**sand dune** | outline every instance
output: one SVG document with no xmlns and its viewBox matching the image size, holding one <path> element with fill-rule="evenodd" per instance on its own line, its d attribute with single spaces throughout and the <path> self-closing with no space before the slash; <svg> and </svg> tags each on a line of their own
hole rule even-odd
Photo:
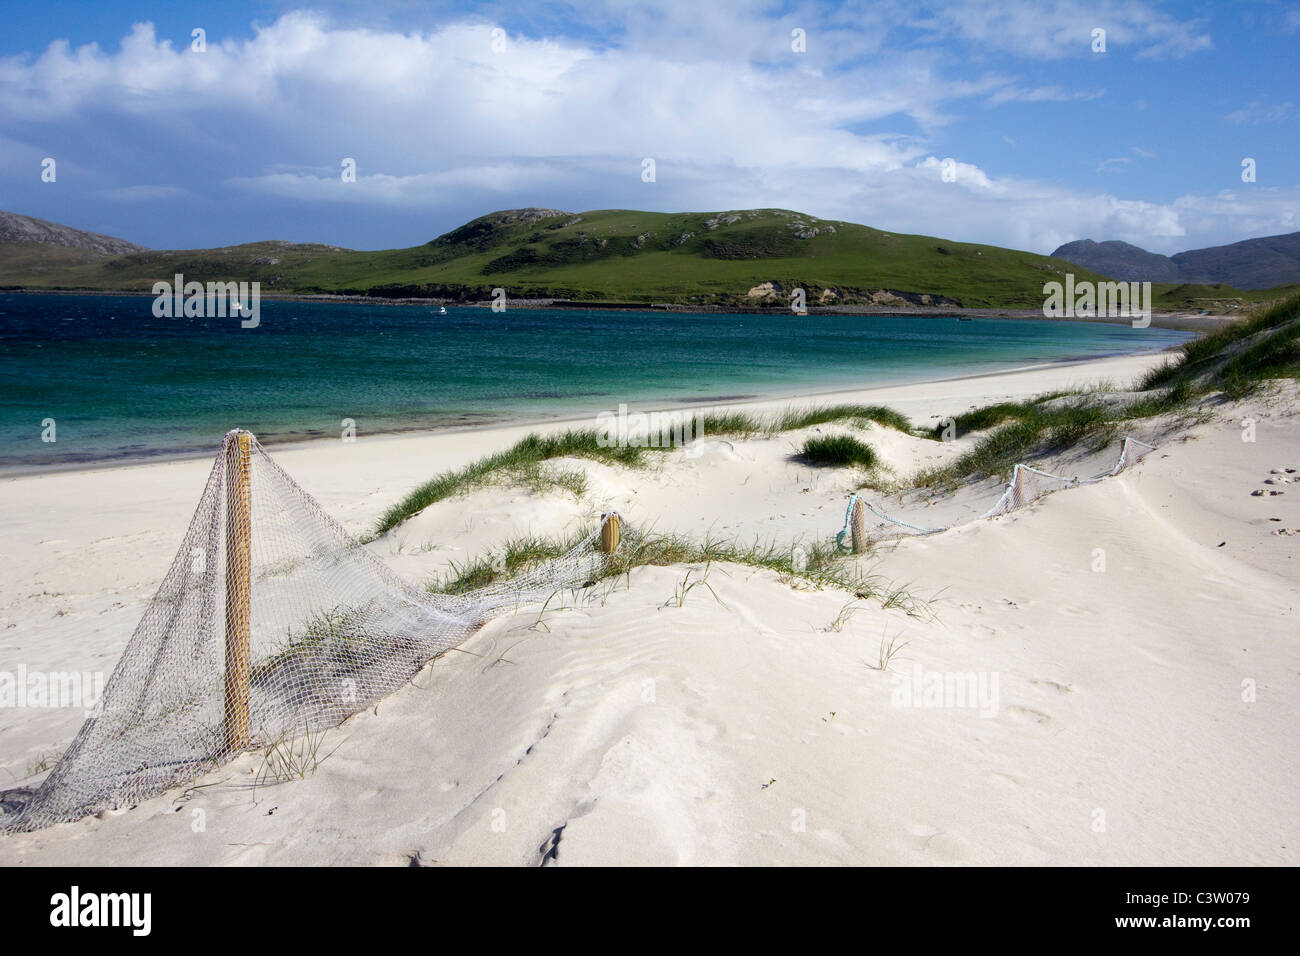
<svg viewBox="0 0 1300 956">
<path fill-rule="evenodd" d="M 1295 389 L 1287 400 L 1255 401 L 1165 439 L 1140 465 L 1108 481 L 1052 495 L 1006 517 L 887 545 L 861 561 L 930 604 L 919 617 L 738 565 L 714 565 L 681 607 L 670 600 L 690 568 L 643 568 L 574 602 L 497 619 L 389 698 L 323 736 L 324 763 L 306 780 L 253 789 L 260 758 L 249 754 L 201 781 L 210 785 L 30 834 L 0 837 L 0 864 L 103 863 L 614 864 L 1296 864 L 1299 799 L 1292 776 L 1300 714 L 1299 573 L 1300 483 L 1263 484 L 1273 468 L 1300 467 Z M 172 556 L 209 462 L 175 462 L 5 481 L 0 531 L 0 647 L 4 658 L 40 670 L 110 668 Z M 587 471 L 586 497 L 491 487 L 437 505 L 369 545 L 410 581 L 422 581 L 518 533 L 562 534 L 613 506 L 638 527 L 788 543 L 838 531 L 852 475 L 790 460 L 803 432 L 747 441 L 708 440 L 645 471 L 563 460 L 549 466 Z M 280 463 L 352 530 L 362 531 L 416 482 L 515 440 L 522 428 L 295 446 L 274 452 Z M 976 405 L 1104 378 L 1124 383 L 1153 360 L 1147 356 L 840 396 L 890 404 L 920 423 Z M 26 783 L 30 767 L 68 744 L 82 714 L 66 710 L 0 709 L 0 774 Z M 873 427 L 869 440 L 900 476 L 962 450 Z M 906 645 L 880 670 L 882 641 Z M 1241 417 L 1256 421 L 1256 442 L 1242 442 Z"/>
</svg>

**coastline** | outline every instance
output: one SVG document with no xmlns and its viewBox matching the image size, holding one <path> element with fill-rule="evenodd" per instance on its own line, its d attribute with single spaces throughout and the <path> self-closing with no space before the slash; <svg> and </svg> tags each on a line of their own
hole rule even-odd
<svg viewBox="0 0 1300 956">
<path fill-rule="evenodd" d="M 779 404 L 850 402 L 891 390 L 944 385 L 1020 375 L 1024 373 L 1080 367 L 1117 360 L 1161 357 L 1178 348 L 1172 345 L 1164 349 L 1119 353 L 1114 356 L 1073 358 L 949 377 L 898 380 L 871 386 L 710 397 L 689 397 L 662 403 L 648 403 L 635 411 L 688 413 L 719 409 L 770 409 Z M 147 467 L 156 464 L 210 459 L 219 437 L 211 445 L 200 448 L 166 449 L 127 453 L 82 461 L 41 464 L 0 465 L 0 483 L 9 479 L 58 474 Z M 510 429 L 543 430 L 593 426 L 594 416 L 559 412 L 548 415 L 507 416 L 488 422 L 431 426 L 422 424 L 365 430 L 357 440 L 368 440 L 480 433 Z M 274 452 L 340 440 L 335 432 L 306 434 L 288 433 L 259 435 L 259 442 Z"/>
<path fill-rule="evenodd" d="M 1300 849 L 1277 836 L 1300 809 L 1287 755 L 1300 714 L 1300 665 L 1292 636 L 1298 597 L 1293 540 L 1278 529 L 1300 529 L 1300 496 L 1253 497 L 1272 467 L 1300 467 L 1294 386 L 1283 397 L 1239 405 L 1172 433 L 1151 422 L 1136 435 L 1160 449 L 1112 479 L 1062 491 L 998 519 L 880 544 L 859 566 L 879 588 L 902 587 L 934 613 L 919 615 L 832 587 L 794 587 L 775 572 L 729 562 L 634 568 L 609 591 L 498 616 L 391 696 L 326 733 L 327 759 L 308 777 L 250 792 L 265 755 L 248 753 L 181 790 L 40 832 L 0 836 L 0 864 L 409 864 L 411 856 L 476 865 L 535 863 L 548 835 L 563 826 L 565 864 L 1097 864 L 1296 865 Z M 704 441 L 637 469 L 564 458 L 547 467 L 586 475 L 583 493 L 513 481 L 479 487 L 436 503 L 364 546 L 403 580 L 419 588 L 522 538 L 567 539 L 614 509 L 634 528 L 759 546 L 831 541 L 862 475 L 852 468 L 811 468 L 796 454 L 804 438 L 838 429 L 814 426 L 773 436 Z M 0 617 L 10 666 L 41 672 L 111 671 L 182 543 L 213 462 L 210 457 L 8 479 L 0 519 Z M 418 484 L 508 446 L 533 428 L 511 426 L 287 444 L 272 451 L 278 465 L 351 534 L 368 537 L 380 515 Z M 893 406 L 921 427 L 978 406 L 1101 381 L 1125 383 L 1162 358 L 1152 353 L 833 394 Z M 15 786 L 35 784 L 85 720 L 82 707 L 0 708 L 0 773 Z M 942 443 L 874 425 L 857 431 L 898 478 L 950 461 L 971 447 L 975 434 Z M 932 674 L 996 674 L 998 693 L 985 709 L 899 705 L 896 691 Z M 220 839 L 193 839 L 180 800 L 219 822 Z M 1099 806 L 1125 839 L 1101 839 L 1089 824 Z M 689 572 L 714 590 L 672 605 Z M 1074 468 L 1088 475 L 1113 462 L 1116 442 Z M 1267 700 L 1242 702 L 1242 674 L 1258 678 Z M 790 839 L 791 807 L 808 809 L 809 832 Z M 908 647 L 891 665 L 875 666 L 886 639 Z M 758 414 L 783 409 L 791 399 L 736 402 Z M 981 503 L 1001 490 L 993 478 L 965 490 Z M 1236 420 L 1254 419 L 1260 439 L 1244 444 Z M 1095 573 L 1098 551 L 1109 557 L 1110 573 Z M 508 830 L 490 824 L 504 810 Z"/>
<path fill-rule="evenodd" d="M 900 316 L 946 318 L 978 318 L 1127 325 L 1132 321 L 1127 317 L 1093 316 L 1048 317 L 1037 309 L 982 307 L 925 306 L 908 304 L 903 306 L 868 306 L 862 305 L 808 306 L 806 317 L 827 314 L 870 316 Z M 618 311 L 673 312 L 708 314 L 763 315 L 788 314 L 788 308 L 735 307 L 686 303 L 610 302 L 537 298 L 533 299 L 506 299 L 507 307 L 514 309 L 585 309 Z M 453 306 L 457 308 L 489 309 L 493 303 L 489 300 L 467 302 L 445 298 L 395 298 L 325 294 L 263 293 L 260 300 L 269 301 L 386 306 Z M 1199 332 L 1212 331 L 1239 316 L 1229 314 L 1221 315 L 1152 311 L 1151 322 L 1153 328 Z M 0 294 L 30 295 L 113 296 L 153 299 L 150 293 L 115 290 L 17 289 L 0 289 Z"/>
</svg>

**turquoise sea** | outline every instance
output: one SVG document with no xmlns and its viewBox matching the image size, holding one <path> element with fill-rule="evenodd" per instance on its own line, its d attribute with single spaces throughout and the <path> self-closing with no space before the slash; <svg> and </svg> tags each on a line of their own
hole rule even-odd
<svg viewBox="0 0 1300 956">
<path fill-rule="evenodd" d="M 1187 340 L 1189 333 L 1106 324 L 895 316 L 699 314 L 560 309 L 492 311 L 486 308 L 401 306 L 262 301 L 259 327 L 245 330 L 236 318 L 154 318 L 151 297 L 0 294 L 0 466 L 11 469 L 212 452 L 230 427 L 246 427 L 266 442 L 341 434 L 343 419 L 353 419 L 358 437 L 385 431 L 561 417 L 594 417 L 625 402 L 634 411 L 682 403 L 717 402 L 956 377 L 1048 362 L 1162 349 Z M 42 441 L 51 420 L 56 441 Z"/>
</svg>

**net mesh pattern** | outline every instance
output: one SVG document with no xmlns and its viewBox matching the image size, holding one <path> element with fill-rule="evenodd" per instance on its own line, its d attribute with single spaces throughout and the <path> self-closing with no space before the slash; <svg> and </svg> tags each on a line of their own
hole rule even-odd
<svg viewBox="0 0 1300 956">
<path fill-rule="evenodd" d="M 872 541 L 908 536 L 935 534 L 974 520 L 996 517 L 1025 506 L 1047 494 L 1067 488 L 1096 483 L 1118 474 L 1154 450 L 1153 446 L 1130 436 L 1123 439 L 1118 458 L 1109 469 L 1083 477 L 1058 475 L 1023 464 L 1014 465 L 1011 478 L 992 507 L 985 509 L 991 492 L 987 487 L 977 485 L 938 503 L 916 496 L 911 499 L 900 499 L 898 507 L 882 508 L 863 500 L 866 509 L 876 519 L 868 523 L 865 535 Z"/>
<path fill-rule="evenodd" d="M 428 593 L 406 583 L 331 517 L 245 432 L 231 432 L 224 440 L 178 554 L 136 627 L 94 710 L 48 777 L 16 810 L 0 818 L 4 830 L 30 830 L 136 802 L 192 780 L 246 749 L 269 746 L 300 732 L 331 727 L 403 686 L 429 661 L 459 644 L 494 615 L 594 581 L 609 558 L 599 548 L 599 528 L 562 555 L 497 584 L 456 595 Z"/>
</svg>

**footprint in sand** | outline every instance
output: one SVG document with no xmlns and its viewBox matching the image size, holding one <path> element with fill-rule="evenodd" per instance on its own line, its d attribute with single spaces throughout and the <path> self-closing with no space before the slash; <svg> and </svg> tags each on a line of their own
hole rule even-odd
<svg viewBox="0 0 1300 956">
<path fill-rule="evenodd" d="M 1073 687 L 1069 684 L 1047 679 L 1035 679 L 1030 681 L 1032 685 L 1054 690 L 1059 693 L 1064 694 L 1073 692 Z"/>
<path fill-rule="evenodd" d="M 948 835 L 934 827 L 922 824 L 914 823 L 907 828 L 916 840 L 915 844 L 924 855 L 942 862 L 959 862 L 968 857 L 968 849 L 965 843 L 959 839 Z"/>
<path fill-rule="evenodd" d="M 1093 608 L 1070 605 L 1063 605 L 1057 609 L 1060 614 L 1073 617 L 1086 618 L 1094 618 L 1098 616 L 1098 612 Z"/>
<path fill-rule="evenodd" d="M 1133 645 L 1132 650 L 1148 660 L 1158 664 L 1165 665 L 1170 663 L 1169 659 L 1165 654 L 1158 653 L 1140 645 Z"/>
<path fill-rule="evenodd" d="M 1048 714 L 1031 708 L 1014 705 L 1006 708 L 1008 715 L 1019 722 L 1043 725 L 1052 722 L 1052 717 Z"/>
</svg>

